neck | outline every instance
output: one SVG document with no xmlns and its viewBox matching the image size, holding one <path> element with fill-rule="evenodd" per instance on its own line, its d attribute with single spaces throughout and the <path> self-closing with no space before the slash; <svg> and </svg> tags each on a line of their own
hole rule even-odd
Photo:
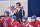
<svg viewBox="0 0 40 27">
<path fill-rule="evenodd" d="M 36 20 L 33 22 L 35 25 Z"/>
</svg>

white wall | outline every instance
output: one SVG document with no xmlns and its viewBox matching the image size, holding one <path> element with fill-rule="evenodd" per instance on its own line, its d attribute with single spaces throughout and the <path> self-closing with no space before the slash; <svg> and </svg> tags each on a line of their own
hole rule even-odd
<svg viewBox="0 0 40 27">
<path fill-rule="evenodd" d="M 0 15 L 4 15 L 4 11 L 6 10 L 10 10 L 7 8 L 10 6 L 10 2 L 8 1 L 0 1 Z"/>
</svg>

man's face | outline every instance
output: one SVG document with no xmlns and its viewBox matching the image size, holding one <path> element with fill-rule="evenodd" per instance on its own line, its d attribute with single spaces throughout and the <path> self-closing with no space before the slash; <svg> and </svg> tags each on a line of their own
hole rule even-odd
<svg viewBox="0 0 40 27">
<path fill-rule="evenodd" d="M 12 19 L 12 22 L 14 22 L 14 19 Z"/>
<path fill-rule="evenodd" d="M 7 13 L 5 13 L 5 16 L 7 16 Z"/>
<path fill-rule="evenodd" d="M 24 22 L 27 20 L 23 19 L 23 23 Z"/>
<path fill-rule="evenodd" d="M 35 22 L 35 19 L 32 19 L 32 22 Z"/>
<path fill-rule="evenodd" d="M 16 4 L 16 8 L 19 8 L 20 7 L 19 4 Z"/>
</svg>

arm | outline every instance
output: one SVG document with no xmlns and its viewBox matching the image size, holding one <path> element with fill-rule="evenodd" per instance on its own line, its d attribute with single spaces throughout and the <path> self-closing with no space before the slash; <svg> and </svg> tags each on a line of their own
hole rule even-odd
<svg viewBox="0 0 40 27">
<path fill-rule="evenodd" d="M 23 9 L 23 16 L 25 16 L 25 11 Z"/>
</svg>

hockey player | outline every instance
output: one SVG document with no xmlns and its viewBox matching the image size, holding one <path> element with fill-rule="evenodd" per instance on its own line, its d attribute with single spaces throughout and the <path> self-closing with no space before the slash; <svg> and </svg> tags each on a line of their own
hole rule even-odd
<svg viewBox="0 0 40 27">
<path fill-rule="evenodd" d="M 22 19 L 21 26 L 22 27 L 30 27 L 28 26 L 29 24 L 27 20 L 28 18 L 24 16 Z"/>
<path fill-rule="evenodd" d="M 37 19 L 36 21 L 36 16 L 34 14 L 31 18 L 31 21 L 29 26 L 32 27 L 40 27 L 39 21 Z"/>
<path fill-rule="evenodd" d="M 1 27 L 8 27 L 7 24 L 8 26 L 7 22 L 8 24 L 11 20 L 11 17 L 9 17 L 9 11 L 5 11 L 4 13 L 6 14 L 4 14 L 5 16 L 6 17 L 2 18 L 2 24 L 3 26 Z"/>
<path fill-rule="evenodd" d="M 10 27 L 19 27 L 19 23 L 16 19 L 16 16 L 12 16 L 11 18 Z"/>
</svg>

